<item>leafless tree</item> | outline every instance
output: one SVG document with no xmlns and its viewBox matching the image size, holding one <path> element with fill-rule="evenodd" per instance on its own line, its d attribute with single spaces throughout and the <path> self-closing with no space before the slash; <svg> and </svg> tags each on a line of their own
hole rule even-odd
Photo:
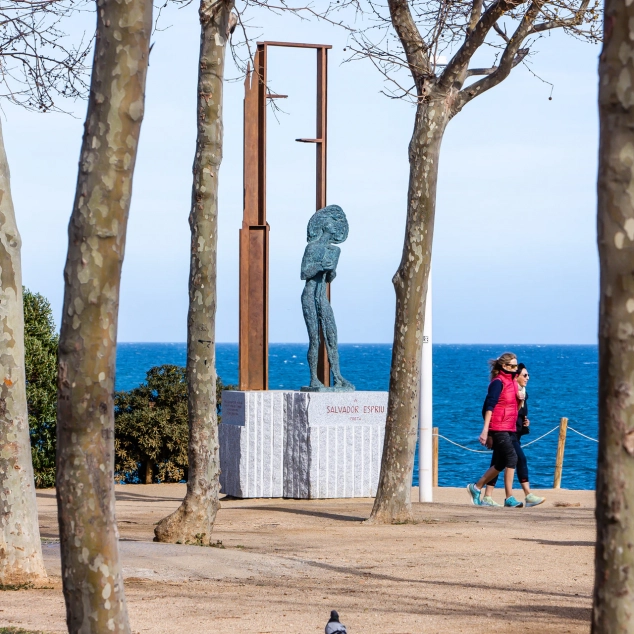
<svg viewBox="0 0 634 634">
<path fill-rule="evenodd" d="M 62 30 L 63 23 L 85 7 L 85 0 L 6 0 L 0 2 L 0 97 L 32 110 L 45 111 L 59 109 L 59 97 L 74 98 L 84 96 L 87 90 L 85 62 L 92 42 L 92 34 L 72 39 Z"/>
<path fill-rule="evenodd" d="M 61 546 L 63 586 L 69 633 L 128 633 L 129 627 L 118 548 L 118 533 L 115 518 L 114 471 L 114 389 L 120 279 L 123 259 L 133 176 L 144 106 L 152 17 L 152 0 L 96 0 L 97 28 L 88 108 L 80 157 L 75 199 L 69 226 L 69 246 L 64 274 L 65 290 L 59 348 L 56 481 Z"/>
<path fill-rule="evenodd" d="M 179 508 L 160 522 L 155 529 L 155 540 L 165 542 L 198 543 L 209 544 L 219 503 L 219 453 L 216 399 L 215 333 L 218 206 L 218 181 L 222 152 L 223 131 L 222 110 L 226 45 L 235 24 L 234 0 L 201 0 L 199 15 L 201 27 L 197 105 L 197 139 L 193 170 L 193 186 L 190 217 L 191 239 L 187 349 L 188 414 L 189 424 L 187 494 Z"/>
<path fill-rule="evenodd" d="M 426 292 L 431 261 L 438 169 L 441 143 L 447 125 L 470 101 L 504 81 L 517 66 L 525 64 L 538 47 L 539 40 L 557 28 L 574 37 L 592 41 L 598 40 L 600 23 L 596 0 L 389 0 L 382 2 L 371 0 L 340 0 L 331 2 L 318 16 L 349 30 L 351 59 L 369 59 L 387 80 L 386 94 L 394 98 L 410 99 L 415 106 L 414 127 L 409 147 L 410 171 L 404 244 L 401 262 L 393 279 L 396 295 L 396 309 L 386 431 L 379 485 L 370 521 L 378 523 L 411 521 L 411 481 L 417 432 L 421 351 Z M 476 66 L 471 63 L 477 53 L 479 59 L 488 54 L 490 61 L 486 66 Z"/>
<path fill-rule="evenodd" d="M 29 434 L 24 365 L 24 325 L 20 252 L 21 243 L 12 200 L 9 168 L 0 127 L 0 308 L 0 329 L 3 333 L 0 348 L 0 511 L 0 584 L 27 584 L 46 578 L 46 573 L 42 558 Z M 0 2 L 0 98 L 29 109 L 44 111 L 56 109 L 59 97 L 75 97 L 83 94 L 86 87 L 84 62 L 89 42 L 68 43 L 68 38 L 60 29 L 60 22 L 79 7 L 68 2 L 53 0 Z"/>
<path fill-rule="evenodd" d="M 318 15 L 305 5 L 278 4 L 262 0 L 201 0 L 199 11 L 201 31 L 198 84 L 197 137 L 190 219 L 191 237 L 187 354 L 188 413 L 189 423 L 188 460 L 189 465 L 186 497 L 177 510 L 159 522 L 155 530 L 155 540 L 163 542 L 198 543 L 209 544 L 219 505 L 219 478 L 220 470 L 216 397 L 215 338 L 218 195 L 218 181 L 223 139 L 222 107 L 226 49 L 228 44 L 238 69 L 245 71 L 252 56 L 252 42 L 257 29 L 250 28 L 245 19 L 248 12 L 260 9 L 294 14 L 300 17 Z M 188 5 L 191 0 L 166 0 L 164 7 L 170 2 Z M 231 41 L 230 37 L 238 23 L 240 27 L 237 37 Z"/>
<path fill-rule="evenodd" d="M 600 131 L 598 195 L 598 240 L 600 263 L 599 384 L 599 459 L 596 496 L 597 538 L 592 633 L 597 634 L 634 633 L 632 603 L 634 596 L 634 554 L 632 548 L 634 537 L 634 404 L 631 395 L 634 391 L 634 70 L 634 40 L 632 36 L 634 5 L 623 0 L 605 0 L 604 44 L 599 66 L 599 97 Z"/>
<path fill-rule="evenodd" d="M 394 278 L 397 301 L 386 435 L 379 488 L 371 518 L 375 523 L 411 520 L 410 488 L 418 418 L 418 399 L 424 306 L 431 256 L 438 162 L 443 134 L 449 121 L 472 99 L 503 81 L 515 67 L 527 61 L 539 39 L 554 29 L 562 29 L 575 37 L 598 40 L 597 0 L 469 0 L 388 0 L 387 4 L 366 0 L 340 0 L 322 4 L 285 0 L 243 0 L 234 6 L 241 40 L 232 42 L 231 50 L 238 67 L 244 68 L 253 55 L 247 14 L 259 9 L 324 21 L 349 31 L 351 59 L 369 58 L 390 84 L 387 93 L 390 97 L 410 99 L 415 105 L 414 132 L 409 146 L 410 170 L 405 238 L 402 261 Z M 156 527 L 157 539 L 182 541 L 183 537 L 173 526 L 183 525 L 185 516 L 213 518 L 196 523 L 197 533 L 188 528 L 188 540 L 208 539 L 217 507 L 217 451 L 215 401 L 210 394 L 190 395 L 190 426 L 206 433 L 190 434 L 190 462 L 204 466 L 205 482 L 193 478 L 182 507 Z M 200 385 L 198 374 L 213 379 L 208 365 L 213 362 L 215 289 L 215 218 L 200 235 L 203 225 L 196 225 L 197 214 L 191 213 L 193 234 L 208 244 L 214 260 L 206 270 L 198 259 L 195 243 L 192 248 L 192 271 L 190 277 L 190 314 L 188 344 L 188 367 L 190 387 Z M 492 60 L 488 67 L 469 67 L 474 54 L 489 51 Z M 208 117 L 212 110 L 200 109 L 201 88 L 199 84 L 199 128 L 197 161 L 204 136 L 200 113 Z M 202 201 L 195 162 L 194 202 Z M 221 152 L 218 144 L 215 153 L 216 164 L 209 172 L 216 175 Z M 198 338 L 192 328 L 200 327 L 199 318 L 207 334 Z M 209 2 L 210 6 L 223 6 L 226 14 L 229 2 Z M 207 200 L 215 212 L 215 193 Z M 206 309 L 192 308 L 193 299 Z M 213 104 L 215 116 L 221 117 L 221 110 Z M 197 508 L 207 510 L 194 512 L 192 502 L 195 498 Z M 206 352 L 200 346 L 209 342 L 210 349 Z M 220 121 L 214 124 L 216 131 L 222 130 Z M 212 86 L 221 91 L 221 81 Z"/>
<path fill-rule="evenodd" d="M 163 542 L 198 543 L 209 544 L 217 511 L 219 507 L 219 477 L 220 471 L 216 398 L 215 334 L 218 198 L 218 180 L 222 155 L 223 133 L 222 111 L 225 74 L 225 58 L 228 44 L 238 69 L 245 71 L 251 56 L 251 47 L 256 29 L 249 28 L 244 18 L 248 10 L 264 9 L 295 14 L 303 17 L 304 7 L 281 6 L 265 1 L 201 0 L 199 11 L 201 30 L 197 104 L 197 139 L 193 170 L 193 186 L 190 217 L 191 239 L 187 355 L 188 408 L 189 427 L 188 456 L 189 469 L 186 496 L 177 510 L 159 522 L 155 530 L 155 540 Z M 231 41 L 231 36 L 237 24 L 241 24 L 238 36 Z M 166 0 L 165 7 L 169 1 L 188 5 L 191 0 Z"/>
</svg>

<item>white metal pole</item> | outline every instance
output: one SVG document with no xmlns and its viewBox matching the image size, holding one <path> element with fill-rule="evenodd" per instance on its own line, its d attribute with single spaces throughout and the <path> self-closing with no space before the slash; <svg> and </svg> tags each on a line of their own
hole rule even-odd
<svg viewBox="0 0 634 634">
<path fill-rule="evenodd" d="M 430 270 L 427 293 L 423 337 L 420 381 L 419 424 L 419 451 L 418 456 L 419 474 L 419 502 L 433 502 L 433 487 L 432 472 L 433 466 L 432 437 L 433 421 L 432 398 L 432 282 Z"/>
</svg>

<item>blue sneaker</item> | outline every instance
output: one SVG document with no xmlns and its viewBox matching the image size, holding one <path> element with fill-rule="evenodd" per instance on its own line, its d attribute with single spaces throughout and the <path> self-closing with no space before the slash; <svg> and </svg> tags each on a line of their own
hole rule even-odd
<svg viewBox="0 0 634 634">
<path fill-rule="evenodd" d="M 522 502 L 520 502 L 513 496 L 510 497 L 505 499 L 504 507 L 518 508 L 522 508 L 524 506 Z"/>
<path fill-rule="evenodd" d="M 481 491 L 475 488 L 475 484 L 468 484 L 466 488 L 470 496 L 470 499 L 473 505 L 480 506 L 481 504 Z"/>
</svg>

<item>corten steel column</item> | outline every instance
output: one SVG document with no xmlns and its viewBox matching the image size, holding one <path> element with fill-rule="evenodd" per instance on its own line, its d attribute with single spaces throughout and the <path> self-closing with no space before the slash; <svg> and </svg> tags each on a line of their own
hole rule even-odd
<svg viewBox="0 0 634 634">
<path fill-rule="evenodd" d="M 316 156 L 316 210 L 326 207 L 327 165 L 327 48 L 317 48 L 317 89 Z M 324 337 L 320 326 L 320 343 L 318 361 L 318 378 L 326 386 L 330 386 L 330 369 Z M 330 283 L 328 283 L 326 292 L 329 302 L 331 298 Z"/>
<path fill-rule="evenodd" d="M 268 266 L 269 226 L 266 220 L 266 194 L 264 185 L 266 164 L 265 158 L 266 144 L 265 126 L 266 106 L 266 48 L 258 46 L 254 61 L 254 72 L 248 72 L 245 81 L 244 116 L 244 155 L 243 160 L 244 206 L 242 227 L 240 231 L 239 346 L 239 390 L 268 390 Z"/>
<path fill-rule="evenodd" d="M 301 142 L 316 144 L 316 210 L 326 206 L 327 102 L 327 50 L 332 46 L 278 42 L 262 42 L 257 45 L 253 72 L 248 71 L 245 83 L 244 116 L 244 204 L 243 221 L 240 239 L 239 390 L 268 390 L 268 288 L 269 266 L 269 226 L 266 219 L 266 107 L 268 99 L 286 97 L 267 93 L 267 48 L 270 46 L 317 49 L 317 118 L 315 139 L 296 139 Z M 330 368 L 322 335 L 320 348 L 318 374 L 325 386 L 330 386 Z M 330 300 L 330 285 L 328 285 L 328 297 Z"/>
</svg>

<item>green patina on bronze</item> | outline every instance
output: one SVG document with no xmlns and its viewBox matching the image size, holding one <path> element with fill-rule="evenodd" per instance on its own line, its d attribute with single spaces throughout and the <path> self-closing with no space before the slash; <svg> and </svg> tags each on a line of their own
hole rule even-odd
<svg viewBox="0 0 634 634">
<path fill-rule="evenodd" d="M 309 221 L 307 231 L 307 244 L 302 261 L 301 270 L 301 279 L 307 281 L 301 299 L 303 313 L 309 336 L 308 360 L 310 371 L 310 385 L 302 388 L 302 391 L 326 391 L 345 392 L 354 391 L 354 386 L 341 375 L 338 350 L 336 325 L 333 311 L 327 296 L 327 285 L 335 279 L 340 250 L 336 245 L 343 242 L 347 239 L 349 228 L 348 221 L 341 207 L 333 204 L 317 211 Z M 334 382 L 333 387 L 325 387 L 318 377 L 317 371 L 320 336 L 320 328 L 323 334 Z"/>
</svg>

